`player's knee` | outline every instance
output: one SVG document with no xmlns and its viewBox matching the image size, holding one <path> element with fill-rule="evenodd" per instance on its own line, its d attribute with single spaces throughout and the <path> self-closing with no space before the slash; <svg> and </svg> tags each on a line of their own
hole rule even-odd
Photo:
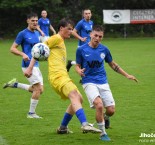
<svg viewBox="0 0 155 145">
<path fill-rule="evenodd" d="M 115 112 L 115 107 L 108 107 L 106 111 L 106 114 L 110 116 L 112 116 Z"/>
<path fill-rule="evenodd" d="M 101 99 L 99 98 L 101 97 L 97 97 L 94 101 L 95 102 L 93 102 L 96 109 L 99 110 L 103 110 L 103 103 Z"/>
<path fill-rule="evenodd" d="M 40 94 L 42 94 L 44 90 L 43 86 L 41 89 L 40 87 Z"/>
<path fill-rule="evenodd" d="M 43 92 L 43 87 L 38 87 L 37 92 L 38 96 L 40 96 Z"/>
<path fill-rule="evenodd" d="M 72 100 L 74 100 L 78 102 L 79 100 L 81 104 L 83 101 L 82 96 L 75 90 L 71 92 L 70 91 L 69 98 Z"/>
<path fill-rule="evenodd" d="M 39 99 L 40 96 L 43 92 L 43 87 L 38 87 L 40 86 L 36 87 L 33 89 L 33 98 L 38 99 Z"/>
<path fill-rule="evenodd" d="M 103 110 L 103 103 L 101 102 L 99 102 L 95 104 L 95 108 L 98 110 Z"/>
<path fill-rule="evenodd" d="M 81 94 L 78 93 L 78 95 L 80 99 L 81 105 L 83 103 L 83 99 Z"/>
</svg>

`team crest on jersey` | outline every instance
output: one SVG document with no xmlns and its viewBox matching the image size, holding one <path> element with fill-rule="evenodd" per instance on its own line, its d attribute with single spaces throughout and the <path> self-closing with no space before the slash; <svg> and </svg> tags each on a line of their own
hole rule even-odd
<svg viewBox="0 0 155 145">
<path fill-rule="evenodd" d="M 103 60 L 105 58 L 105 54 L 103 53 L 101 53 L 100 56 Z"/>
</svg>

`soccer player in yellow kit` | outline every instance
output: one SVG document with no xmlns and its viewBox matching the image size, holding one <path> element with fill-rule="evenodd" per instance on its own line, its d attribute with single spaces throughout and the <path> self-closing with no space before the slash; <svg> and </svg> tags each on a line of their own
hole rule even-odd
<svg viewBox="0 0 155 145">
<path fill-rule="evenodd" d="M 50 54 L 48 60 L 49 82 L 53 89 L 60 95 L 62 99 L 70 99 L 70 103 L 64 115 L 64 117 L 59 128 L 57 129 L 57 133 L 60 134 L 70 133 L 68 128 L 67 127 L 68 124 L 72 118 L 75 113 L 80 122 L 82 126 L 81 128 L 83 132 L 96 132 L 100 133 L 102 131 L 90 125 L 87 121 L 84 111 L 82 107 L 82 100 L 83 102 L 82 96 L 75 85 L 70 78 L 67 72 L 66 65 L 67 56 L 66 51 L 66 47 L 64 41 L 66 39 L 70 38 L 73 28 L 73 23 L 71 20 L 67 19 L 63 19 L 59 21 L 58 30 L 58 34 L 51 36 L 47 41 L 43 42 L 48 46 L 50 50 Z M 30 77 L 31 75 L 32 68 L 35 61 L 33 57 L 29 66 L 25 72 L 25 76 Z"/>
</svg>

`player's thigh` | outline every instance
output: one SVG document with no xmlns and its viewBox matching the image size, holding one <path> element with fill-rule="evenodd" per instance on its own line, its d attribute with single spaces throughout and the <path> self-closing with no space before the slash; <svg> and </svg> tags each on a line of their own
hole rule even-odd
<svg viewBox="0 0 155 145">
<path fill-rule="evenodd" d="M 61 90 L 63 91 L 61 92 L 64 96 L 64 97 L 68 98 L 68 97 L 71 92 L 76 90 L 79 94 L 80 95 L 81 95 L 77 87 L 72 81 L 70 81 L 66 82 L 66 83 L 62 88 Z"/>
<path fill-rule="evenodd" d="M 98 85 L 98 86 L 102 100 L 105 107 L 111 106 L 115 106 L 115 103 L 112 93 L 108 84 L 104 84 L 102 85 Z"/>
<path fill-rule="evenodd" d="M 43 79 L 42 74 L 39 68 L 40 67 L 33 67 L 32 74 L 30 78 L 27 78 L 28 82 L 29 80 L 30 85 L 33 85 L 38 83 L 43 86 Z M 23 73 L 26 69 L 27 68 L 22 68 Z"/>
<path fill-rule="evenodd" d="M 96 85 L 97 84 L 86 83 L 88 84 L 84 84 L 83 87 L 84 90 L 90 104 L 90 107 L 94 107 L 94 104 L 93 103 L 95 99 L 99 96 L 100 96 L 98 89 Z"/>
</svg>

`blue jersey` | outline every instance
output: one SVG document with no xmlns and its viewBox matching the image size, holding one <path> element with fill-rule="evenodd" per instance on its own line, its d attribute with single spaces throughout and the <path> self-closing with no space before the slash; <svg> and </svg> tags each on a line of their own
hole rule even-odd
<svg viewBox="0 0 155 145">
<path fill-rule="evenodd" d="M 75 28 L 78 32 L 78 34 L 82 37 L 87 37 L 87 40 L 84 42 L 83 42 L 79 40 L 78 46 L 79 45 L 80 46 L 90 41 L 90 32 L 92 31 L 93 25 L 93 21 L 90 20 L 88 23 L 85 19 L 81 19 L 83 20 L 79 21 L 75 27 Z"/>
<path fill-rule="evenodd" d="M 85 73 L 84 71 L 85 76 L 83 77 L 82 78 L 82 84 L 88 83 L 103 84 L 108 83 L 106 73 L 104 66 L 104 61 L 108 63 L 112 62 L 112 57 L 110 52 L 108 48 L 101 44 L 99 44 L 97 48 L 93 48 L 88 45 L 88 43 L 87 43 L 78 48 L 76 52 L 76 63 L 81 65 L 82 68 L 85 68 Z"/>
<path fill-rule="evenodd" d="M 41 30 L 44 32 L 45 36 L 49 36 L 49 28 L 51 24 L 49 19 L 48 18 L 42 19 L 44 18 L 40 18 L 38 21 L 38 25 L 39 25 Z"/>
<path fill-rule="evenodd" d="M 28 55 L 31 60 L 31 57 L 32 59 L 31 50 L 34 44 L 39 43 L 39 35 L 38 31 L 35 31 L 33 32 L 27 29 L 22 30 L 24 31 L 19 32 L 15 40 L 15 44 L 16 42 L 19 46 L 20 44 L 22 48 L 22 52 L 23 52 Z M 28 67 L 30 63 L 30 60 L 28 61 L 26 61 L 22 60 L 22 67 Z M 35 64 L 35 66 L 37 66 L 38 68 L 39 65 L 37 61 Z"/>
</svg>

